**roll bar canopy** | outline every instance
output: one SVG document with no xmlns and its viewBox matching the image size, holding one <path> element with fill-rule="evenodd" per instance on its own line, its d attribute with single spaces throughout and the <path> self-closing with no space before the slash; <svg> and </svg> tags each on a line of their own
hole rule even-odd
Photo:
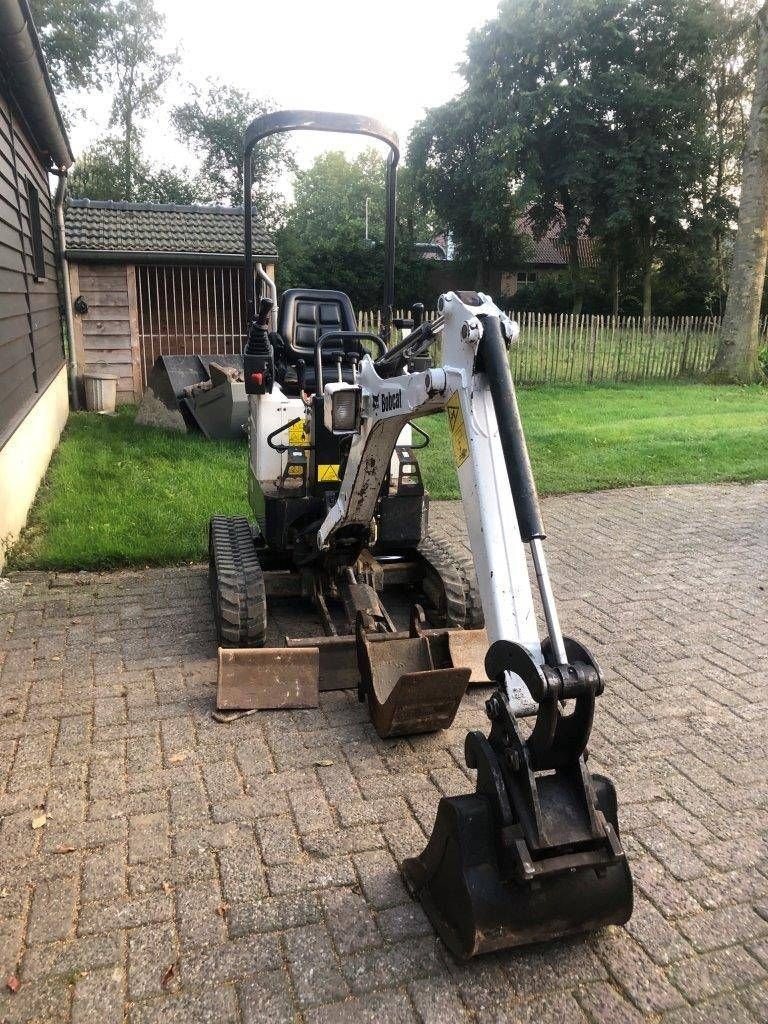
<svg viewBox="0 0 768 1024">
<path fill-rule="evenodd" d="M 252 233 L 252 152 L 259 141 L 272 135 L 296 130 L 319 131 L 364 135 L 385 142 L 390 150 L 387 162 L 386 188 L 385 267 L 382 314 L 382 334 L 389 334 L 394 302 L 394 278 L 396 187 L 397 168 L 400 153 L 398 136 L 375 119 L 358 115 L 307 110 L 289 110 L 269 113 L 254 119 L 245 131 L 243 138 L 245 288 L 249 325 L 255 316 L 256 304 L 256 292 L 253 268 Z"/>
</svg>

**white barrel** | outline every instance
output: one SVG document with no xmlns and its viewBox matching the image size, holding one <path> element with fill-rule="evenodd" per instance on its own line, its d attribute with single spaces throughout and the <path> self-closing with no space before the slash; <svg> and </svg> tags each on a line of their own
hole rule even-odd
<svg viewBox="0 0 768 1024">
<path fill-rule="evenodd" d="M 116 405 L 117 375 L 99 372 L 83 373 L 83 381 L 85 394 L 86 408 L 90 411 L 106 414 L 114 413 Z"/>
</svg>

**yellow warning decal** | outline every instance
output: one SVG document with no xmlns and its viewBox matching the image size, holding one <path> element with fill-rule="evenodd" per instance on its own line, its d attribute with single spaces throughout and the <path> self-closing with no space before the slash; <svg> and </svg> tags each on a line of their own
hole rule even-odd
<svg viewBox="0 0 768 1024">
<path fill-rule="evenodd" d="M 320 464 L 317 468 L 317 478 L 318 482 L 340 482 L 339 470 L 340 468 L 339 464 Z"/>
<path fill-rule="evenodd" d="M 288 476 L 302 476 L 304 472 L 304 466 L 299 464 L 294 464 L 287 467 L 287 472 Z"/>
<path fill-rule="evenodd" d="M 455 464 L 459 469 L 469 456 L 469 445 L 458 394 L 456 391 L 447 402 L 446 408 Z"/>
<path fill-rule="evenodd" d="M 305 426 L 305 422 L 303 419 L 289 427 L 288 436 L 288 441 L 291 446 L 300 447 L 305 447 L 310 445 L 310 438 Z"/>
</svg>

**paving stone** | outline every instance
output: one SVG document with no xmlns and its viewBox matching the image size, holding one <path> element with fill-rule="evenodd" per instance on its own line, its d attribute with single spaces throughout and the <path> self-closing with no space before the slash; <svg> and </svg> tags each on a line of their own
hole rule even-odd
<svg viewBox="0 0 768 1024">
<path fill-rule="evenodd" d="M 74 993 L 71 1020 L 73 1024 L 124 1024 L 124 976 L 120 969 L 89 973 L 76 981 Z"/>
<path fill-rule="evenodd" d="M 457 990 L 442 979 L 425 979 L 410 983 L 408 992 L 418 1015 L 418 1019 L 425 1024 L 462 1024 L 471 1020 L 468 1010 L 462 1002 Z"/>
<path fill-rule="evenodd" d="M 324 909 L 329 930 L 339 954 L 346 955 L 369 947 L 381 945 L 381 939 L 374 915 L 362 895 L 349 888 L 335 888 L 325 891 L 320 897 Z"/>
<path fill-rule="evenodd" d="M 323 790 L 318 786 L 305 789 L 295 790 L 289 794 L 289 800 L 296 822 L 299 833 L 304 835 L 333 828 L 333 820 L 330 808 L 326 800 Z"/>
<path fill-rule="evenodd" d="M 640 1024 L 644 1019 L 643 1015 L 626 999 L 616 987 L 607 983 L 599 983 L 577 988 L 576 993 L 578 1001 L 587 1014 L 588 1018 L 596 1024 Z"/>
<path fill-rule="evenodd" d="M 307 1007 L 343 998 L 348 992 L 347 986 L 338 966 L 338 961 L 327 930 L 321 925 L 312 925 L 285 932 L 285 943 L 290 969 L 300 1005 Z"/>
<path fill-rule="evenodd" d="M 117 932 L 70 940 L 36 944 L 29 947 L 24 954 L 21 976 L 25 982 L 47 977 L 84 973 L 97 968 L 120 964 L 124 956 L 124 941 L 123 934 Z"/>
<path fill-rule="evenodd" d="M 182 940 L 190 944 L 220 943 L 226 939 L 227 934 L 224 902 L 218 885 L 214 883 L 201 883 L 194 886 L 182 889 L 177 894 L 177 911 L 179 934 Z"/>
<path fill-rule="evenodd" d="M 711 998 L 751 982 L 755 983 L 766 977 L 766 972 L 757 960 L 741 947 L 733 946 L 677 964 L 669 971 L 669 978 L 690 1002 L 696 1002 Z"/>
<path fill-rule="evenodd" d="M 287 972 L 283 971 L 262 972 L 257 978 L 252 978 L 238 986 L 240 1007 L 242 1014 L 243 1024 L 263 1024 L 266 1020 L 273 1024 L 295 1024 L 296 1016 L 292 987 Z"/>
<path fill-rule="evenodd" d="M 598 947 L 602 961 L 615 981 L 619 984 L 633 1003 L 646 1014 L 660 1013 L 683 1004 L 682 996 L 670 983 L 661 969 L 654 964 L 641 947 L 626 934 L 612 928 L 607 935 L 601 936 Z"/>
<path fill-rule="evenodd" d="M 294 821 L 289 815 L 266 818 L 257 822 L 257 833 L 264 863 L 271 866 L 277 864 L 294 862 L 300 859 L 301 849 Z"/>
<path fill-rule="evenodd" d="M 741 941 L 749 941 L 768 933 L 768 923 L 756 913 L 753 907 L 748 905 L 738 905 L 705 912 L 690 918 L 681 919 L 678 925 L 699 952 L 707 951 Z"/>
<path fill-rule="evenodd" d="M 469 691 L 450 731 L 381 742 L 353 693 L 323 693 L 318 710 L 266 714 L 223 725 L 210 720 L 216 661 L 205 566 L 101 574 L 14 574 L 0 590 L 0 977 L 19 976 L 20 992 L 0 991 L 0 1020 L 178 1022 L 392 1020 L 617 1024 L 756 1024 L 768 1018 L 768 799 L 764 680 L 751 669 L 768 657 L 763 636 L 768 600 L 755 581 L 768 561 L 768 484 L 639 489 L 546 499 L 550 560 L 564 628 L 593 646 L 606 670 L 607 686 L 597 708 L 590 764 L 615 778 L 620 800 L 620 818 L 636 886 L 636 913 L 627 928 L 455 964 L 398 873 L 402 859 L 423 850 L 440 796 L 472 791 L 472 774 L 464 770 L 465 731 L 486 726 L 483 688 Z M 272 615 L 272 638 L 316 628 L 294 601 Z M 431 522 L 462 541 L 464 528 L 457 503 L 434 503 Z M 43 829 L 30 827 L 40 809 L 50 815 Z"/>
<path fill-rule="evenodd" d="M 661 1019 L 662 1024 L 755 1024 L 755 1020 L 741 1002 L 729 997 L 722 1000 L 710 1001 L 681 1009 L 665 1015 Z"/>
<path fill-rule="evenodd" d="M 409 1024 L 420 1019 L 424 1020 L 424 1024 L 428 1024 L 431 1018 L 417 1018 L 405 994 L 393 992 L 385 995 L 372 995 L 365 997 L 354 997 L 342 1003 L 335 1003 L 311 1010 L 305 1016 L 309 1024 Z"/>
<path fill-rule="evenodd" d="M 355 855 L 353 860 L 359 876 L 362 888 L 369 903 L 377 909 L 383 909 L 410 900 L 393 858 L 386 851 L 372 851 L 372 852 Z"/>
<path fill-rule="evenodd" d="M 173 924 L 167 923 L 134 928 L 128 932 L 128 992 L 131 1000 L 135 1001 L 156 995 L 161 995 L 165 990 L 163 979 L 170 966 L 178 963 L 179 955 L 179 946 L 176 930 Z"/>
<path fill-rule="evenodd" d="M 396 942 L 411 938 L 417 938 L 432 933 L 432 926 L 421 906 L 415 902 L 411 902 L 386 909 L 380 912 L 377 917 L 378 927 L 385 939 Z"/>
<path fill-rule="evenodd" d="M 197 991 L 181 992 L 142 1002 L 131 1007 L 128 1024 L 214 1024 L 237 1024 L 238 1015 L 237 996 L 232 986 L 220 986 L 216 988 L 207 988 Z"/>
<path fill-rule="evenodd" d="M 78 880 L 73 877 L 38 881 L 35 888 L 27 931 L 27 943 L 49 942 L 66 938 L 73 928 L 78 892 Z"/>
</svg>

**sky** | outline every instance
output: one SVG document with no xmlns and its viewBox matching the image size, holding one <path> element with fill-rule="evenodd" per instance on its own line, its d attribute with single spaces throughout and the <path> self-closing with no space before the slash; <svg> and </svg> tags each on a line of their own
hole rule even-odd
<svg viewBox="0 0 768 1024">
<path fill-rule="evenodd" d="M 155 0 L 166 17 L 164 48 L 180 47 L 182 61 L 177 81 L 166 89 L 164 108 L 145 126 L 145 152 L 154 162 L 194 167 L 194 158 L 177 142 L 167 120 L 167 107 L 186 99 L 185 82 L 203 83 L 210 76 L 251 91 L 256 97 L 270 96 L 278 106 L 356 113 L 376 117 L 398 133 L 404 147 L 409 131 L 427 108 L 447 101 L 461 89 L 462 80 L 456 69 L 463 59 L 468 32 L 494 16 L 498 0 L 475 0 L 471 3 L 442 0 L 276 0 L 266 4 L 243 0 Z M 341 149 L 352 157 L 371 142 L 314 133 L 294 133 L 293 147 L 300 165 L 306 166 L 324 149 Z M 87 119 L 77 121 L 70 135 L 76 153 L 106 130 L 108 111 L 107 97 L 89 97 Z"/>
</svg>

